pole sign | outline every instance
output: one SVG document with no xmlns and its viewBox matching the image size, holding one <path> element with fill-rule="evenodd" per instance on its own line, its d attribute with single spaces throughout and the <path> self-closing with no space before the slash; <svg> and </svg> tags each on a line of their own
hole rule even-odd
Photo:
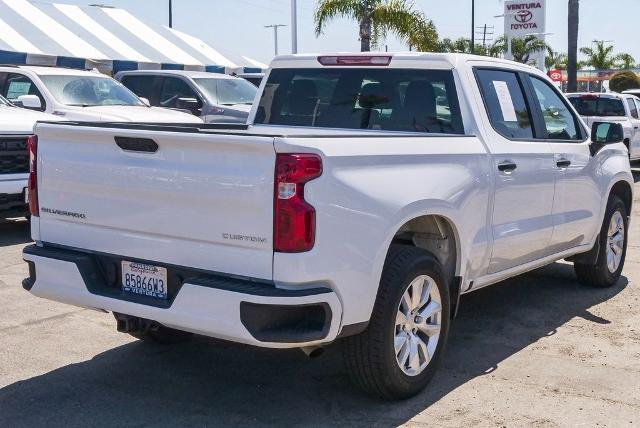
<svg viewBox="0 0 640 428">
<path fill-rule="evenodd" d="M 546 0 L 529 1 L 525 0 L 505 0 L 504 5 L 504 35 L 510 40 L 513 38 L 523 38 L 528 35 L 535 35 L 544 41 L 545 37 L 539 33 L 546 33 Z M 544 68 L 544 51 L 531 56 L 540 68 Z"/>
</svg>

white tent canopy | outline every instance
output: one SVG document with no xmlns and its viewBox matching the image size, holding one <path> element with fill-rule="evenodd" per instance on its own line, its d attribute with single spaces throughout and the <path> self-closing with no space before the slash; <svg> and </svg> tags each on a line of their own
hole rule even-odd
<svg viewBox="0 0 640 428">
<path fill-rule="evenodd" d="M 260 71 L 266 69 L 267 65 L 247 57 L 222 52 L 213 48 L 198 38 L 164 26 L 145 23 L 124 9 L 101 6 L 80 6 L 65 4 L 36 3 L 25 0 L 0 0 L 0 63 L 59 65 L 81 68 L 97 67 L 103 71 L 113 71 L 156 68 L 202 70 L 224 72 Z"/>
</svg>

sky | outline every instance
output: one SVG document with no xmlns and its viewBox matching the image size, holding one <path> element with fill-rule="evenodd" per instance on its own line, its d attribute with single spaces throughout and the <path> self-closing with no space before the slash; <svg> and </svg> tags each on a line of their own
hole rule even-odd
<svg viewBox="0 0 640 428">
<path fill-rule="evenodd" d="M 291 52 L 291 23 L 290 0 L 173 0 L 173 23 L 174 28 L 202 39 L 214 48 L 218 47 L 268 63 L 274 54 L 274 41 L 273 30 L 263 26 L 274 24 L 288 25 L 279 29 L 279 54 Z M 615 51 L 629 53 L 640 63 L 640 46 L 636 29 L 640 8 L 640 0 L 580 0 L 580 21 L 579 46 L 590 46 L 593 40 L 606 40 L 615 45 Z M 298 0 L 298 52 L 359 51 L 358 24 L 347 19 L 338 19 L 328 25 L 324 34 L 317 38 L 314 33 L 313 12 L 317 0 Z M 434 22 L 440 36 L 449 38 L 470 37 L 471 29 L 471 0 L 413 0 L 414 6 Z M 99 3 L 126 9 L 145 22 L 168 25 L 168 0 L 35 0 L 41 2 L 86 5 Z M 547 31 L 555 34 L 547 36 L 547 42 L 557 51 L 566 52 L 567 40 L 567 0 L 547 0 Z M 476 0 L 476 26 L 493 26 L 494 38 L 503 33 L 503 19 L 493 17 L 503 13 L 503 0 Z M 408 47 L 394 37 L 389 37 L 381 47 L 387 46 L 389 51 L 407 51 Z"/>
</svg>

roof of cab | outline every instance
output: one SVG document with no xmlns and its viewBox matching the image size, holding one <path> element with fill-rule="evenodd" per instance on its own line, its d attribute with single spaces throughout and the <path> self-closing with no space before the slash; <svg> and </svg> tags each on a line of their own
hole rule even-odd
<svg viewBox="0 0 640 428">
<path fill-rule="evenodd" d="M 318 61 L 318 57 L 344 56 L 348 57 L 365 56 L 363 57 L 379 56 L 386 57 L 391 56 L 391 62 L 389 66 L 399 66 L 401 61 L 427 61 L 431 62 L 433 66 L 452 69 L 460 66 L 461 64 L 473 61 L 485 61 L 494 63 L 498 66 L 503 66 L 506 68 L 519 69 L 540 74 L 544 74 L 540 70 L 528 65 L 508 60 L 498 58 L 467 54 L 455 53 L 431 53 L 410 51 L 408 52 L 340 52 L 308 54 L 280 55 L 274 58 L 271 63 L 271 67 L 275 68 L 296 67 L 304 66 L 307 67 L 323 67 Z"/>
</svg>

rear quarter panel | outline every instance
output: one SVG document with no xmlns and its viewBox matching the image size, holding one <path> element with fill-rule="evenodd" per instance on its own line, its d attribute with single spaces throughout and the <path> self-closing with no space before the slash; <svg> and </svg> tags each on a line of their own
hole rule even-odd
<svg viewBox="0 0 640 428">
<path fill-rule="evenodd" d="M 310 252 L 298 254 L 274 253 L 274 280 L 281 285 L 322 283 L 336 291 L 344 307 L 342 325 L 358 323 L 369 319 L 375 300 L 385 257 L 393 236 L 404 223 L 419 216 L 433 214 L 447 218 L 454 225 L 459 253 L 457 273 L 476 275 L 485 271 L 489 253 L 487 222 L 491 184 L 489 178 L 489 158 L 479 138 L 462 136 L 382 137 L 376 137 L 276 138 L 274 143 L 277 153 L 317 153 L 323 158 L 323 173 L 321 177 L 308 183 L 305 188 L 305 199 L 315 207 L 317 215 L 316 244 Z"/>
</svg>

